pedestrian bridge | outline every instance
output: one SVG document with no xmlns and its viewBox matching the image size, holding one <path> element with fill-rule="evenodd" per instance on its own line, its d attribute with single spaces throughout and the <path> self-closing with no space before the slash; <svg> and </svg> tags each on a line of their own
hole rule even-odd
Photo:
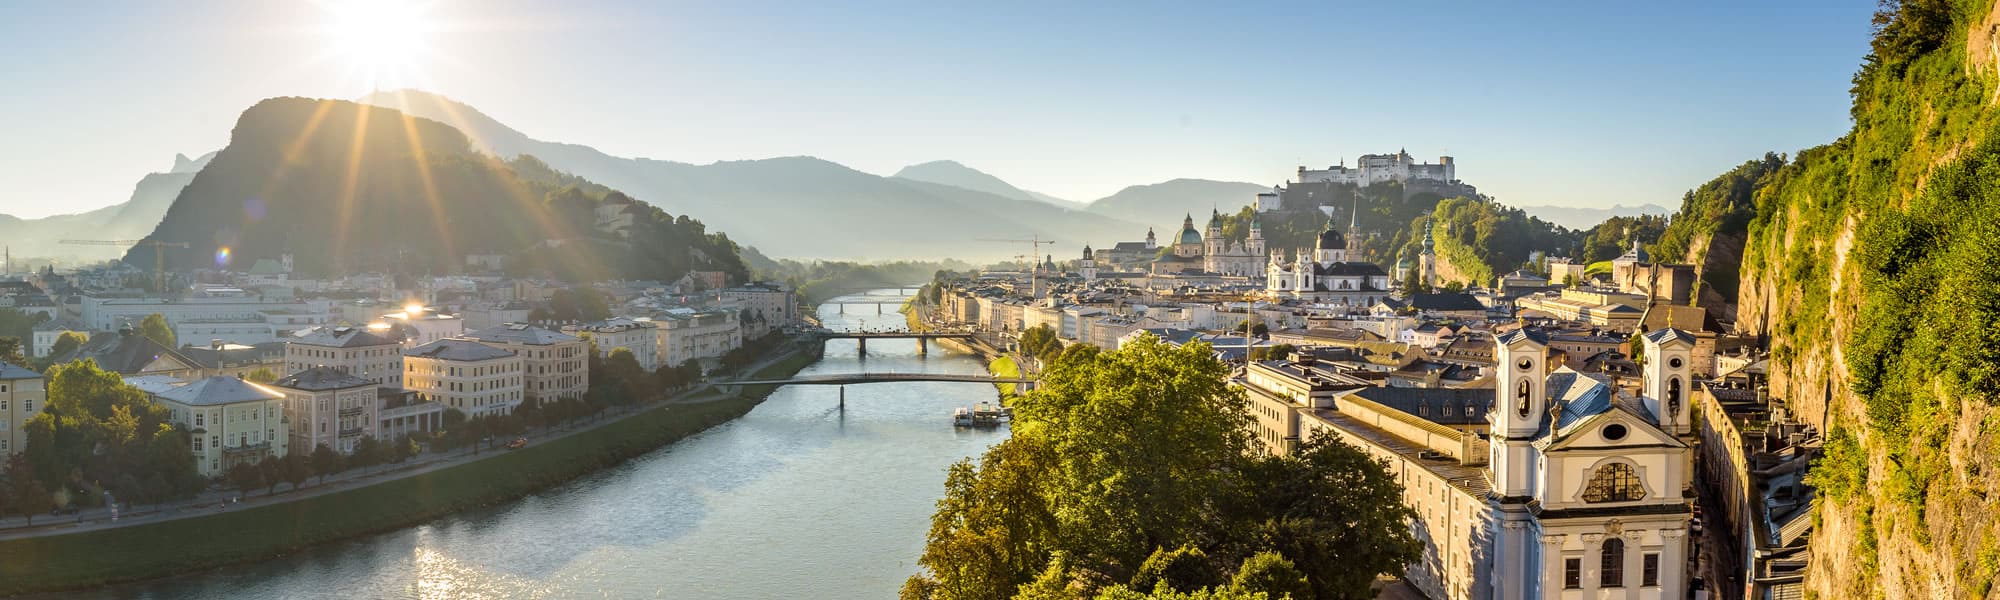
<svg viewBox="0 0 2000 600">
<path fill-rule="evenodd" d="M 822 341 L 832 339 L 853 339 L 857 341 L 857 351 L 859 355 L 866 356 L 868 339 L 913 339 L 918 341 L 918 354 L 927 354 L 929 341 L 935 339 L 953 339 L 970 340 L 975 338 L 976 334 L 969 332 L 956 332 L 864 331 L 822 330 L 813 333 Z"/>
</svg>

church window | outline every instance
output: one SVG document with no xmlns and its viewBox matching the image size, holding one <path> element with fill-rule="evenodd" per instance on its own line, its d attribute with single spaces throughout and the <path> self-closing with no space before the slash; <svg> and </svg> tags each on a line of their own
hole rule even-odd
<svg viewBox="0 0 2000 600">
<path fill-rule="evenodd" d="M 1680 377 L 1671 377 L 1668 381 L 1667 397 L 1668 415 L 1677 418 L 1681 404 L 1682 386 Z"/>
<path fill-rule="evenodd" d="M 1624 545 L 1622 539 L 1615 537 L 1607 537 L 1603 543 L 1601 553 L 1600 587 L 1623 587 L 1623 577 Z"/>
<path fill-rule="evenodd" d="M 1567 558 L 1564 562 L 1564 589 L 1581 589 L 1581 558 Z"/>
<path fill-rule="evenodd" d="M 1659 585 L 1658 575 L 1659 573 L 1659 553 L 1645 553 L 1642 558 L 1642 586 L 1653 587 Z"/>
<path fill-rule="evenodd" d="M 1606 426 L 1602 431 L 1602 436 L 1606 439 L 1612 441 L 1617 441 L 1623 439 L 1628 433 L 1627 428 L 1621 424 L 1614 423 Z"/>
<path fill-rule="evenodd" d="M 1629 501 L 1644 499 L 1645 494 L 1644 488 L 1631 465 L 1624 463 L 1610 463 L 1597 468 L 1593 474 L 1582 496 L 1583 500 L 1591 503 Z"/>
<path fill-rule="evenodd" d="M 1524 418 L 1529 416 L 1532 393 L 1532 387 L 1529 381 L 1523 379 L 1518 387 L 1517 396 L 1517 411 L 1520 416 Z"/>
<path fill-rule="evenodd" d="M 1676 369 L 1680 369 L 1684 364 L 1682 358 L 1676 357 L 1669 360 L 1669 364 L 1670 368 Z"/>
</svg>

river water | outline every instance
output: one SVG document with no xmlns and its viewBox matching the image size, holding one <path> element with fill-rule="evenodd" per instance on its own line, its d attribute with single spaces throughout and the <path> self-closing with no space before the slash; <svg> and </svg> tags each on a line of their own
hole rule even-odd
<svg viewBox="0 0 2000 600">
<path fill-rule="evenodd" d="M 846 410 L 837 409 L 837 387 L 785 386 L 744 417 L 605 471 L 510 504 L 276 559 L 186 577 L 115 587 L 93 595 L 105 598 L 749 598 L 890 599 L 914 571 L 948 466 L 1003 439 L 1007 431 L 955 430 L 950 424 L 951 409 L 995 398 L 988 384 L 900 382 L 848 386 Z M 914 340 L 875 340 L 861 359 L 852 341 L 830 341 L 823 360 L 801 374 L 890 371 L 983 374 L 979 361 L 934 347 L 927 357 L 918 357 Z M 903 329 L 903 319 L 892 306 L 850 305 L 845 316 L 830 304 L 819 309 L 831 328 Z"/>
</svg>

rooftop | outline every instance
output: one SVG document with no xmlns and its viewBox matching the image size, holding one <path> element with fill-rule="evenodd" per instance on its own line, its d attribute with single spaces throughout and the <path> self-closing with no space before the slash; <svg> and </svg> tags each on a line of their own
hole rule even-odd
<svg viewBox="0 0 2000 600">
<path fill-rule="evenodd" d="M 266 387 L 231 376 L 213 376 L 161 392 L 156 395 L 162 399 L 192 406 L 213 406 L 278 399 L 283 399 L 283 394 Z"/>
<path fill-rule="evenodd" d="M 492 360 L 514 356 L 512 352 L 485 345 L 473 340 L 461 339 L 444 339 L 422 345 L 404 352 L 404 356 L 456 361 L 479 361 Z"/>
</svg>

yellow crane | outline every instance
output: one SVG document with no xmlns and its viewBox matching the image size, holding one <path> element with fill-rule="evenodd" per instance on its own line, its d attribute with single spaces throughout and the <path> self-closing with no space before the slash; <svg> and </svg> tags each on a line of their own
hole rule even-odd
<svg viewBox="0 0 2000 600">
<path fill-rule="evenodd" d="M 190 244 L 182 242 L 166 242 L 154 240 L 60 240 L 64 244 L 132 247 L 144 245 L 152 247 L 155 258 L 155 292 L 164 292 L 166 287 L 164 272 L 164 248 L 188 248 Z"/>
</svg>

